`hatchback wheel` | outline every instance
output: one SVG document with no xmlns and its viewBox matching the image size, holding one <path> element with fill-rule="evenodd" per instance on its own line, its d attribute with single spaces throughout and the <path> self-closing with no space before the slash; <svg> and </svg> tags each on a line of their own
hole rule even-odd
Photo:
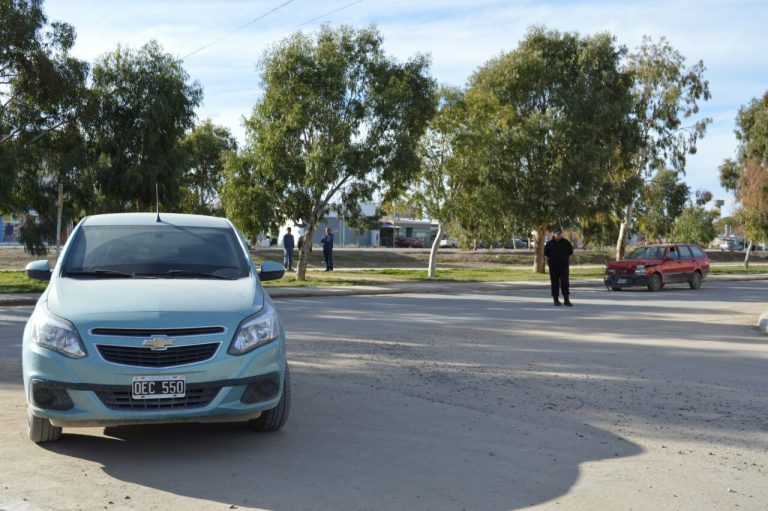
<svg viewBox="0 0 768 511">
<path fill-rule="evenodd" d="M 258 418 L 248 421 L 248 426 L 253 429 L 261 431 L 275 431 L 281 428 L 287 420 L 290 411 L 291 395 L 290 373 L 287 364 L 286 366 L 283 385 L 283 391 L 282 396 L 276 407 L 272 409 L 264 411 Z"/>
<path fill-rule="evenodd" d="M 649 291 L 655 292 L 660 290 L 663 286 L 661 277 L 657 272 L 650 277 L 648 284 Z"/>
<path fill-rule="evenodd" d="M 59 440 L 62 435 L 62 427 L 57 427 L 52 425 L 49 419 L 36 417 L 28 407 L 27 411 L 28 419 L 28 435 L 31 440 L 36 443 L 41 443 Z"/>
<path fill-rule="evenodd" d="M 695 290 L 700 288 L 702 283 L 702 277 L 700 272 L 696 271 L 694 273 L 691 281 L 689 281 L 689 286 L 690 288 Z"/>
</svg>

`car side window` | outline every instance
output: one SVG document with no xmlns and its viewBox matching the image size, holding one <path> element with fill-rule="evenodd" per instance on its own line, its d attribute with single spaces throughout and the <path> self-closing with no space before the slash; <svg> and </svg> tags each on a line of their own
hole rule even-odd
<svg viewBox="0 0 768 511">
<path fill-rule="evenodd" d="M 705 256 L 703 255 L 705 255 L 703 251 L 700 247 L 693 245 L 689 247 L 695 257 L 700 258 Z"/>
<path fill-rule="evenodd" d="M 678 259 L 678 254 L 676 250 L 676 247 L 669 247 L 667 255 L 667 258 L 670 259 L 674 260 Z"/>
<path fill-rule="evenodd" d="M 688 259 L 693 258 L 693 256 L 688 246 L 679 246 L 677 247 L 678 253 L 678 255 L 680 259 Z"/>
</svg>

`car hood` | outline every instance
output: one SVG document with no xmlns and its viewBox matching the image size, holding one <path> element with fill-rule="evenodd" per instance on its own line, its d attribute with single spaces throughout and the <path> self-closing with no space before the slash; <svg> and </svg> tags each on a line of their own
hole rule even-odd
<svg viewBox="0 0 768 511">
<path fill-rule="evenodd" d="M 649 266 L 661 264 L 663 260 L 655 259 L 624 259 L 626 260 L 608 262 L 607 268 L 633 268 L 639 265 Z"/>
<path fill-rule="evenodd" d="M 156 318 L 166 313 L 189 315 L 219 315 L 245 317 L 261 309 L 264 305 L 264 291 L 253 277 L 235 280 L 181 279 L 87 279 L 53 278 L 46 296 L 48 310 L 68 320 L 111 319 L 150 317 Z"/>
</svg>

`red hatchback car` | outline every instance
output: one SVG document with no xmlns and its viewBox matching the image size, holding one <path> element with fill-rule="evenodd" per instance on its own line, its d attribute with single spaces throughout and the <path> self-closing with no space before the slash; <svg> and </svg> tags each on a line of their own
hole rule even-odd
<svg viewBox="0 0 768 511">
<path fill-rule="evenodd" d="M 645 246 L 636 248 L 623 260 L 608 263 L 604 279 L 605 286 L 614 291 L 627 287 L 647 286 L 650 291 L 659 291 L 665 284 L 678 283 L 687 283 L 691 289 L 698 289 L 701 285 L 703 279 L 708 275 L 710 267 L 708 256 L 697 244 L 659 244 Z"/>
</svg>

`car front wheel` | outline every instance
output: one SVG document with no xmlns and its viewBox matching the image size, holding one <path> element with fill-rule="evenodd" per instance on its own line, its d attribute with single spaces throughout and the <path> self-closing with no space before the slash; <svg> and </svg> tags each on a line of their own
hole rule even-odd
<svg viewBox="0 0 768 511">
<path fill-rule="evenodd" d="M 288 366 L 286 364 L 283 386 L 283 391 L 282 396 L 276 407 L 269 410 L 264 411 L 258 418 L 248 421 L 248 426 L 252 429 L 262 431 L 275 431 L 281 428 L 287 420 L 290 411 L 291 395 L 291 390 L 290 375 Z"/>
<path fill-rule="evenodd" d="M 692 289 L 699 289 L 701 286 L 702 280 L 702 276 L 697 270 L 693 275 L 692 279 L 689 283 L 689 287 Z"/>
<path fill-rule="evenodd" d="M 661 277 L 657 272 L 650 277 L 648 284 L 648 290 L 654 292 L 659 291 L 662 287 L 662 281 Z"/>
<path fill-rule="evenodd" d="M 57 427 L 52 425 L 49 419 L 36 417 L 28 407 L 27 411 L 28 419 L 28 435 L 31 440 L 36 443 L 41 443 L 59 440 L 62 435 L 62 427 Z"/>
</svg>

